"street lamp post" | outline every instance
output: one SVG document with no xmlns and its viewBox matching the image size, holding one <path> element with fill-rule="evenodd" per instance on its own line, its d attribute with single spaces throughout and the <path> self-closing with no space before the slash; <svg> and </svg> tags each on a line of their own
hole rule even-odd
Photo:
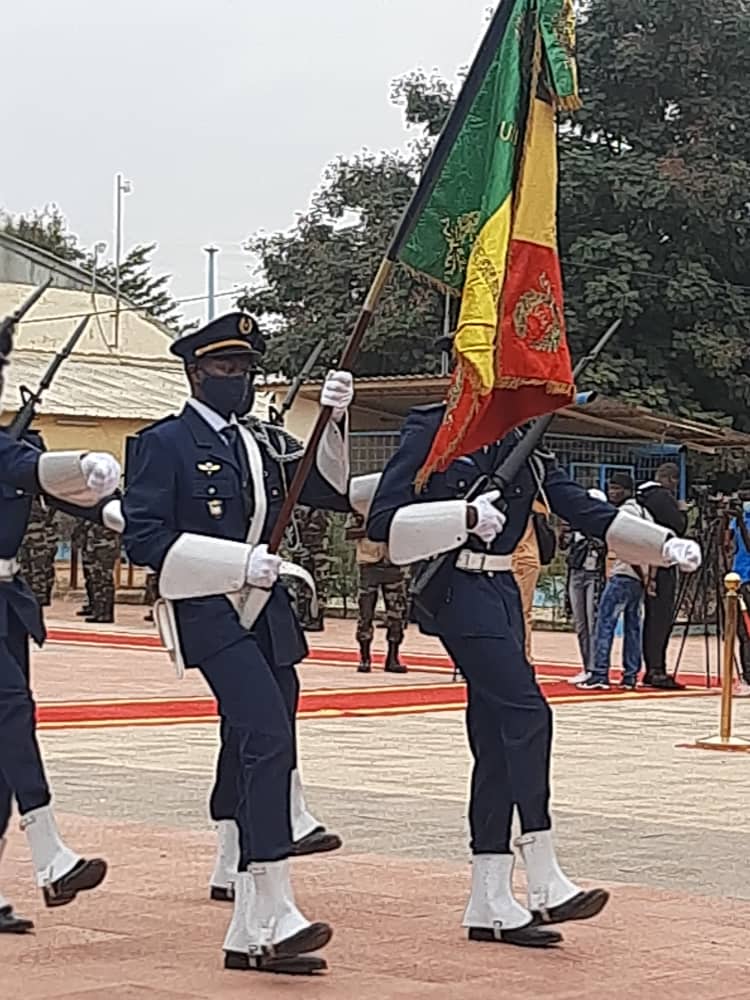
<svg viewBox="0 0 750 1000">
<path fill-rule="evenodd" d="M 212 321 L 215 315 L 215 284 L 216 270 L 215 259 L 219 249 L 213 245 L 205 248 L 208 258 L 207 280 L 208 284 L 207 307 L 207 315 L 208 323 Z"/>
<path fill-rule="evenodd" d="M 130 181 L 123 178 L 122 173 L 117 173 L 116 178 L 115 205 L 115 302 L 114 335 L 114 346 L 118 348 L 119 342 L 120 298 L 120 272 L 122 252 L 122 228 L 123 206 L 123 195 L 131 193 L 132 185 Z"/>
</svg>

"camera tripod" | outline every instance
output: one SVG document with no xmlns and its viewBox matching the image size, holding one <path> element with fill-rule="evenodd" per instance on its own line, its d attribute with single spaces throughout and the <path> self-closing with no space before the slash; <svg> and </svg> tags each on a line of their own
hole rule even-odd
<svg viewBox="0 0 750 1000">
<path fill-rule="evenodd" d="M 673 629 L 677 628 L 682 610 L 686 607 L 686 618 L 681 624 L 683 634 L 672 676 L 677 679 L 689 634 L 696 624 L 702 625 L 704 667 L 707 687 L 711 687 L 711 672 L 712 664 L 711 651 L 712 639 L 715 644 L 716 677 L 720 676 L 722 657 L 722 641 L 724 634 L 724 578 L 730 567 L 724 543 L 731 517 L 728 508 L 715 506 L 709 502 L 711 498 L 700 498 L 698 505 L 698 518 L 693 533 L 703 552 L 703 562 L 698 574 L 682 576 L 678 588 L 673 625 Z"/>
</svg>

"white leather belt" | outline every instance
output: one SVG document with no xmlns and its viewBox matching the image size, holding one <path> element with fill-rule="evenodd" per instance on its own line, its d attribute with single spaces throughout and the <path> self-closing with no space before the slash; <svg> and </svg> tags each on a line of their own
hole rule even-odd
<svg viewBox="0 0 750 1000">
<path fill-rule="evenodd" d="M 459 552 L 455 565 L 458 569 L 474 573 L 490 573 L 510 571 L 512 567 L 512 556 L 477 552 L 464 549 Z"/>
<path fill-rule="evenodd" d="M 12 581 L 19 571 L 20 567 L 18 561 L 14 558 L 8 559 L 0 559 L 0 581 Z"/>
</svg>

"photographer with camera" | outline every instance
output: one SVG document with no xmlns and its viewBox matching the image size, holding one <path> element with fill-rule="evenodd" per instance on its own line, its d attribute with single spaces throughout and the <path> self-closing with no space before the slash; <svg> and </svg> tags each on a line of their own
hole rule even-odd
<svg viewBox="0 0 750 1000">
<path fill-rule="evenodd" d="M 735 695 L 741 697 L 750 697 L 750 631 L 746 622 L 746 612 L 750 604 L 750 481 L 744 481 L 738 492 L 740 506 L 736 511 L 736 515 L 729 525 L 729 557 L 732 561 L 733 571 L 739 575 L 741 580 L 740 594 L 741 604 L 737 622 L 737 630 L 739 642 L 742 679 L 735 688 Z"/>
<path fill-rule="evenodd" d="M 643 633 L 643 653 L 646 670 L 641 683 L 647 687 L 670 690 L 681 690 L 685 687 L 667 673 L 667 649 L 673 626 L 678 573 L 675 567 L 657 569 L 653 572 L 646 592 Z M 662 464 L 656 471 L 654 480 L 641 485 L 637 492 L 637 501 L 651 516 L 656 523 L 671 530 L 679 537 L 683 536 L 687 528 L 687 518 L 677 499 L 680 473 L 676 463 L 668 462 Z"/>
</svg>

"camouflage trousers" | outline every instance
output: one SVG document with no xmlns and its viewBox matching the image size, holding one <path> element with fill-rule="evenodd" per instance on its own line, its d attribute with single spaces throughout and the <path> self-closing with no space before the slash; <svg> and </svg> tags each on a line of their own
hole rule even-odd
<svg viewBox="0 0 750 1000">
<path fill-rule="evenodd" d="M 84 577 L 90 615 L 95 618 L 110 619 L 114 618 L 115 594 L 114 570 L 119 554 L 119 537 L 111 532 L 112 537 L 99 537 L 93 532 L 89 532 L 82 556 Z"/>
<path fill-rule="evenodd" d="M 18 559 L 21 575 L 41 606 L 48 606 L 51 601 L 55 580 L 55 558 L 57 550 L 57 537 L 38 536 L 31 534 L 25 538 L 18 554 Z"/>
<path fill-rule="evenodd" d="M 382 591 L 386 611 L 385 620 L 388 641 L 400 644 L 403 640 L 408 610 L 407 584 L 403 572 L 397 567 L 381 564 L 359 564 L 359 586 L 358 603 L 359 611 L 356 635 L 357 643 L 369 643 L 373 640 L 375 611 L 379 595 Z"/>
<path fill-rule="evenodd" d="M 318 622 L 322 622 L 325 617 L 330 587 L 330 560 L 324 552 L 305 552 L 297 555 L 296 560 L 297 564 L 309 572 L 315 581 L 318 604 Z M 312 617 L 311 602 L 312 596 L 309 589 L 300 581 L 294 581 L 289 586 L 294 592 L 294 604 L 302 626 L 310 626 L 316 624 Z"/>
</svg>

